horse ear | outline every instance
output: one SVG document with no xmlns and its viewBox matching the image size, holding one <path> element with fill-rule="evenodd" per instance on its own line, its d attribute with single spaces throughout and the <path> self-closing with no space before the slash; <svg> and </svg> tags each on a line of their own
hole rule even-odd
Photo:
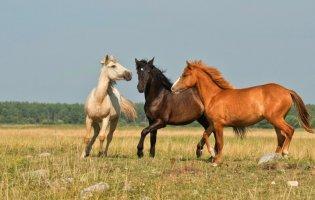
<svg viewBox="0 0 315 200">
<path fill-rule="evenodd" d="M 186 62 L 187 66 L 190 66 L 191 65 L 189 61 L 187 59 Z"/>
<path fill-rule="evenodd" d="M 136 57 L 135 59 L 135 63 L 138 64 L 139 60 L 138 61 Z"/>
<path fill-rule="evenodd" d="M 147 63 L 151 66 L 152 66 L 154 61 L 154 57 Z"/>
<path fill-rule="evenodd" d="M 106 55 L 105 58 L 105 65 L 107 65 L 108 64 L 110 59 L 109 55 Z"/>
</svg>

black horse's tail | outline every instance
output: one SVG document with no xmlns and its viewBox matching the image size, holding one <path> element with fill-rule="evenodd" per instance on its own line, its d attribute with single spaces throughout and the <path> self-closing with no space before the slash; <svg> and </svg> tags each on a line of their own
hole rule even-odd
<svg viewBox="0 0 315 200">
<path fill-rule="evenodd" d="M 233 130 L 236 135 L 242 138 L 244 138 L 246 134 L 247 130 L 246 127 L 233 127 Z"/>
</svg>

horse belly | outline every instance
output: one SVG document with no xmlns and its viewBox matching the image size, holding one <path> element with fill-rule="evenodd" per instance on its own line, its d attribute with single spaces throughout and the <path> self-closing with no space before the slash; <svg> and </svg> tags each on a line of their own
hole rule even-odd
<svg viewBox="0 0 315 200">
<path fill-rule="evenodd" d="M 238 94 L 237 97 L 233 98 L 233 101 L 228 100 L 226 101 L 221 101 L 215 105 L 212 106 L 211 113 L 215 120 L 219 120 L 223 124 L 227 126 L 247 126 L 255 124 L 263 119 L 264 107 L 261 103 L 262 101 L 258 100 L 262 97 L 259 93 L 256 96 L 252 96 L 245 94 Z"/>
<path fill-rule="evenodd" d="M 198 108 L 197 109 L 192 106 L 192 107 L 184 109 L 172 110 L 171 116 L 170 116 L 169 120 L 169 124 L 174 125 L 183 125 L 191 123 L 199 118 L 200 118 L 203 113 L 203 110 Z"/>
</svg>

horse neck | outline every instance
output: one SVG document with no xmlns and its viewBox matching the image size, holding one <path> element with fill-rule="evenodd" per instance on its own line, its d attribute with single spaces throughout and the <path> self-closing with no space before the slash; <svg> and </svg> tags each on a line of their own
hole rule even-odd
<svg viewBox="0 0 315 200">
<path fill-rule="evenodd" d="M 99 79 L 98 84 L 95 91 L 95 95 L 96 99 L 99 103 L 103 102 L 104 98 L 108 95 L 108 91 L 107 91 L 109 86 L 110 80 L 108 76 L 107 77 L 107 73 L 106 71 L 102 71 L 100 76 Z"/>
<path fill-rule="evenodd" d="M 159 97 L 160 92 L 163 90 L 167 90 L 162 83 L 153 78 L 151 78 L 151 81 L 150 81 L 148 86 L 145 91 L 145 99 L 147 103 L 147 101 L 151 101 L 154 100 L 158 95 Z"/>
<path fill-rule="evenodd" d="M 222 91 L 222 89 L 215 83 L 213 81 L 209 76 L 203 73 L 199 73 L 197 77 L 197 89 L 202 101 L 204 105 L 207 105 L 218 92 Z"/>
</svg>

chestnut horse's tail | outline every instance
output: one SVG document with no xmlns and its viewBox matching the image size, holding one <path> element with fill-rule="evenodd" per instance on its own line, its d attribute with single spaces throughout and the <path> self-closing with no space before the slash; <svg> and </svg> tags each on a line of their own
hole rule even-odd
<svg viewBox="0 0 315 200">
<path fill-rule="evenodd" d="M 302 125 L 305 130 L 310 133 L 313 133 L 313 131 L 310 124 L 310 118 L 311 118 L 302 99 L 295 91 L 291 90 L 288 91 L 290 92 L 293 102 L 295 103 L 295 107 L 297 108 L 301 125 Z"/>
</svg>

